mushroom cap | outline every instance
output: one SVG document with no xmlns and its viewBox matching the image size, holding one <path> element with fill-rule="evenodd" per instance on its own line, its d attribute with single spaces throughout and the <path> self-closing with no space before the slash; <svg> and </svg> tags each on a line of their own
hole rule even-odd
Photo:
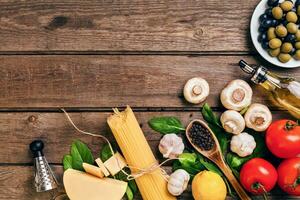
<svg viewBox="0 0 300 200">
<path fill-rule="evenodd" d="M 238 79 L 231 81 L 222 91 L 220 97 L 222 103 L 225 108 L 233 110 L 239 111 L 248 106 L 251 104 L 252 96 L 253 93 L 251 88 L 248 83 L 243 80 Z"/>
<path fill-rule="evenodd" d="M 234 134 L 240 134 L 245 128 L 245 121 L 242 115 L 238 112 L 234 110 L 227 110 L 221 115 L 220 120 L 224 129 L 226 130 L 226 132 Z"/>
<path fill-rule="evenodd" d="M 206 80 L 202 78 L 198 77 L 194 77 L 194 78 L 189 79 L 186 83 L 183 90 L 184 96 L 187 101 L 191 103 L 196 104 L 203 102 L 207 97 L 209 94 L 209 86 Z"/>
<path fill-rule="evenodd" d="M 255 130 L 256 131 L 260 132 L 264 131 L 268 128 L 272 121 L 272 115 L 268 107 L 262 104 L 257 103 L 253 103 L 248 109 L 244 116 L 245 122 L 247 127 Z"/>
</svg>

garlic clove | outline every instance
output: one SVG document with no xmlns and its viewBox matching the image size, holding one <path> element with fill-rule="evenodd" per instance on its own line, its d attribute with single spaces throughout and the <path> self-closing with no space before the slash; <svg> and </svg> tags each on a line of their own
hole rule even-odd
<svg viewBox="0 0 300 200">
<path fill-rule="evenodd" d="M 245 157 L 252 154 L 256 146 L 256 143 L 253 136 L 245 132 L 243 132 L 238 135 L 233 136 L 230 142 L 230 147 L 231 151 L 237 154 L 241 157 Z"/>
<path fill-rule="evenodd" d="M 158 145 L 159 150 L 162 154 L 164 158 L 174 158 L 178 157 L 178 155 L 182 154 L 182 153 L 184 149 L 184 144 L 181 138 L 175 134 L 165 134 L 160 141 L 159 146 Z"/>
<path fill-rule="evenodd" d="M 256 131 L 260 132 L 264 131 L 268 128 L 272 121 L 272 115 L 270 111 L 267 106 L 261 104 L 255 103 L 250 106 L 244 116 L 244 117 L 246 124 L 247 127 L 255 130 Z"/>
<path fill-rule="evenodd" d="M 242 80 L 238 79 L 231 81 L 222 91 L 220 97 L 223 106 L 228 109 L 239 111 L 248 106 L 251 104 L 252 96 L 253 93 L 251 88 L 248 83 Z"/>
<path fill-rule="evenodd" d="M 220 120 L 223 127 L 226 131 L 226 132 L 234 134 L 238 134 L 242 132 L 245 128 L 245 122 L 243 116 L 238 112 L 234 110 L 227 110 L 221 115 Z"/>
<path fill-rule="evenodd" d="M 206 80 L 202 78 L 198 77 L 194 77 L 186 82 L 186 83 L 183 90 L 184 96 L 187 101 L 191 103 L 196 104 L 203 102 L 207 97 L 209 94 L 209 86 Z"/>
<path fill-rule="evenodd" d="M 183 169 L 179 169 L 177 170 L 171 174 L 169 178 L 167 187 L 170 194 L 174 195 L 172 196 L 177 196 L 181 194 L 187 189 L 188 183 L 190 179 L 190 177 L 188 173 L 184 170 Z"/>
</svg>

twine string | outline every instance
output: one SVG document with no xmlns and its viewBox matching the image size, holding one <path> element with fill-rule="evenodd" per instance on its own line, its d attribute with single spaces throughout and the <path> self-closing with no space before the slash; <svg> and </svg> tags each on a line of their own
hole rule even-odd
<svg viewBox="0 0 300 200">
<path fill-rule="evenodd" d="M 179 160 L 179 158 L 169 158 L 160 163 L 157 161 L 148 167 L 144 168 L 141 168 L 133 166 L 126 165 L 125 167 L 130 169 L 134 169 L 138 170 L 137 172 L 130 174 L 126 172 L 126 171 L 122 169 L 121 164 L 120 164 L 118 159 L 116 159 L 118 166 L 124 174 L 125 174 L 128 181 L 136 179 L 146 174 L 149 174 L 160 168 L 161 171 L 165 180 L 168 181 L 169 177 L 167 173 L 164 169 L 161 168 L 161 166 L 168 162 L 172 160 Z M 115 154 L 113 150 L 112 146 L 109 140 L 104 136 L 100 134 L 96 134 L 81 130 L 81 129 L 77 127 L 73 121 L 70 116 L 66 111 L 65 109 L 61 108 L 61 109 L 64 113 L 66 117 L 72 126 L 79 132 L 83 134 L 88 135 L 94 137 L 98 137 L 103 139 L 109 146 L 110 150 L 113 156 Z M 117 108 L 114 108 L 113 110 L 118 116 L 120 113 Z"/>
</svg>

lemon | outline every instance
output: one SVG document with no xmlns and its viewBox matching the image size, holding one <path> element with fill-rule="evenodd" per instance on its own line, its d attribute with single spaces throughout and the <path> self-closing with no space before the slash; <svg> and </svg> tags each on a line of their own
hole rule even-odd
<svg viewBox="0 0 300 200">
<path fill-rule="evenodd" d="M 226 197 L 227 191 L 226 186 L 222 178 L 217 174 L 213 172 L 209 171 L 202 171 L 195 176 L 192 182 L 192 193 L 195 200 L 224 200 Z"/>
</svg>

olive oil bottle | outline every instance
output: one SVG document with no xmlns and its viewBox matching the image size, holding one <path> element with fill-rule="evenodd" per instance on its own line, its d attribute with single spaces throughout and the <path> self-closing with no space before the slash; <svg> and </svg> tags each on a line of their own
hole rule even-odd
<svg viewBox="0 0 300 200">
<path fill-rule="evenodd" d="M 244 60 L 240 60 L 239 64 L 241 69 L 245 72 L 252 75 L 251 80 L 255 83 L 260 85 L 268 91 L 269 91 L 272 100 L 276 106 L 283 107 L 289 111 L 292 115 L 298 119 L 300 119 L 300 83 L 292 78 L 286 77 L 281 77 L 269 71 L 262 66 L 256 66 L 248 65 Z"/>
</svg>

